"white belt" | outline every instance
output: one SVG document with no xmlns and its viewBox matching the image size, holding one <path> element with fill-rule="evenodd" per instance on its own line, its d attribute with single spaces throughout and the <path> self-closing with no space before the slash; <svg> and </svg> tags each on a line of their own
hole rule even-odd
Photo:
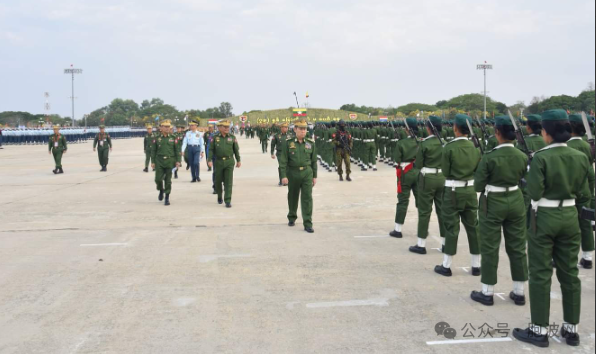
<svg viewBox="0 0 596 354">
<path fill-rule="evenodd" d="M 328 140 L 329 144 L 330 143 L 334 141 L 331 139 Z"/>
<path fill-rule="evenodd" d="M 425 167 L 421 169 L 421 173 L 424 175 L 429 174 L 435 174 L 442 173 L 442 169 L 431 168 L 427 168 Z"/>
<path fill-rule="evenodd" d="M 574 199 L 566 200 L 551 200 L 543 198 L 538 201 L 533 201 L 532 199 L 532 208 L 536 211 L 539 207 L 548 208 L 568 207 L 573 207 L 577 204 L 576 203 Z"/>
<path fill-rule="evenodd" d="M 376 141 L 374 139 L 368 139 L 366 140 L 363 141 L 367 143 L 374 142 Z"/>
<path fill-rule="evenodd" d="M 392 142 L 397 142 L 400 140 L 398 139 L 391 139 Z"/>
<path fill-rule="evenodd" d="M 499 187 L 491 185 L 487 185 L 485 189 L 485 196 L 488 196 L 489 193 L 500 193 L 511 192 L 519 190 L 519 186 L 507 187 Z"/>
<path fill-rule="evenodd" d="M 447 180 L 445 183 L 445 187 L 454 188 L 452 189 L 458 188 L 469 187 L 474 186 L 474 180 L 466 181 Z"/>
<path fill-rule="evenodd" d="M 407 162 L 403 163 L 399 163 L 400 168 L 404 169 L 408 166 L 412 164 L 414 164 L 414 162 Z"/>
</svg>

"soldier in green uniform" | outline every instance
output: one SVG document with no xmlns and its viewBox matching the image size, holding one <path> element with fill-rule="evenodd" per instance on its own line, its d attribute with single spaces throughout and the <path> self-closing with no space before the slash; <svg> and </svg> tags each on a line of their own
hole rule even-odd
<svg viewBox="0 0 596 354">
<path fill-rule="evenodd" d="M 313 205 L 312 189 L 316 186 L 317 178 L 317 157 L 315 143 L 313 140 L 306 138 L 308 124 L 306 120 L 300 120 L 295 123 L 295 138 L 289 139 L 283 149 L 280 158 L 280 166 L 282 177 L 282 183 L 289 185 L 288 198 L 288 203 L 289 209 L 288 218 L 290 227 L 294 227 L 297 217 L 298 203 L 300 199 L 304 227 L 306 232 L 310 233 L 314 233 L 312 217 Z"/>
<path fill-rule="evenodd" d="M 263 154 L 267 153 L 268 148 L 269 134 L 269 128 L 265 125 L 263 124 L 258 130 L 258 136 L 260 140 L 261 145 Z"/>
<path fill-rule="evenodd" d="M 208 155 L 209 166 L 213 167 L 212 159 L 215 155 L 215 166 L 214 170 L 215 184 L 215 188 L 218 198 L 218 202 L 221 206 L 224 202 L 227 208 L 233 207 L 231 203 L 232 197 L 234 168 L 241 168 L 241 160 L 237 138 L 230 133 L 230 120 L 223 120 L 217 123 L 219 134 L 215 136 L 210 144 Z M 222 196 L 225 188 L 225 197 Z"/>
<path fill-rule="evenodd" d="M 53 154 L 54 159 L 55 163 L 55 168 L 52 172 L 55 174 L 63 174 L 62 161 L 63 154 L 66 154 L 68 148 L 67 143 L 65 136 L 61 135 L 59 125 L 55 125 L 53 128 L 54 134 L 50 137 L 48 142 L 49 154 Z"/>
<path fill-rule="evenodd" d="M 443 239 L 445 235 L 443 223 L 442 207 L 445 179 L 441 169 L 443 147 L 438 137 L 435 136 L 432 127 L 433 125 L 439 134 L 442 132 L 442 120 L 438 117 L 431 115 L 426 123 L 426 129 L 429 136 L 423 140 L 418 151 L 415 163 L 416 169 L 420 171 L 416 201 L 418 209 L 418 242 L 416 246 L 410 247 L 410 252 L 424 255 L 427 254 L 426 243 L 431 216 L 434 202 L 439 223 L 440 234 Z"/>
<path fill-rule="evenodd" d="M 97 135 L 94 140 L 93 147 L 93 152 L 98 151 L 98 157 L 101 168 L 100 172 L 107 172 L 107 167 L 109 160 L 109 154 L 113 149 L 111 138 L 109 134 L 105 132 L 105 126 L 99 126 L 100 131 Z"/>
<path fill-rule="evenodd" d="M 156 171 L 155 176 L 156 187 L 159 192 L 159 201 L 163 201 L 165 196 L 165 205 L 170 206 L 170 196 L 172 188 L 172 170 L 181 166 L 181 157 L 177 139 L 171 132 L 171 121 L 165 121 L 161 123 L 161 134 L 154 138 L 151 149 L 152 153 L 152 168 Z"/>
<path fill-rule="evenodd" d="M 552 110 L 543 113 L 542 117 L 543 129 L 543 137 L 548 146 L 535 154 L 528 177 L 528 188 L 532 203 L 532 211 L 528 250 L 529 255 L 530 281 L 531 326 L 525 330 L 517 328 L 513 332 L 514 337 L 520 341 L 544 348 L 549 346 L 550 307 L 553 270 L 552 262 L 553 258 L 557 265 L 557 277 L 561 285 L 563 310 L 565 323 L 561 330 L 561 335 L 570 346 L 580 346 L 578 330 L 581 314 L 581 282 L 579 278 L 578 259 L 581 243 L 581 236 L 576 205 L 576 200 L 585 201 L 590 199 L 591 195 L 588 185 L 590 161 L 583 153 L 568 147 L 566 143 L 571 137 L 570 133 L 571 129 L 566 110 Z"/>
<path fill-rule="evenodd" d="M 509 257 L 511 273 L 514 284 L 510 297 L 517 305 L 522 306 L 526 304 L 525 291 L 525 283 L 528 279 L 528 265 L 526 247 L 526 215 L 523 195 L 518 185 L 527 172 L 528 157 L 516 148 L 513 143 L 516 139 L 515 130 L 512 122 L 508 116 L 496 117 L 496 130 L 495 135 L 500 145 L 485 154 L 475 174 L 474 185 L 476 192 L 481 192 L 479 215 L 480 246 L 482 257 L 482 291 L 474 291 L 471 296 L 472 300 L 487 306 L 493 306 L 499 261 L 499 254 L 501 246 L 501 234 L 503 233 L 505 241 L 505 247 Z"/>
<path fill-rule="evenodd" d="M 395 224 L 395 229 L 390 233 L 390 237 L 403 238 L 402 230 L 407 213 L 411 194 L 413 194 L 415 199 L 417 198 L 417 188 L 418 178 L 420 170 L 416 168 L 415 163 L 416 157 L 418 153 L 418 142 L 415 137 L 418 133 L 417 119 L 408 117 L 407 121 L 409 128 L 407 130 L 410 135 L 406 138 L 402 139 L 398 142 L 394 151 L 394 160 L 397 165 L 396 170 L 397 174 L 398 192 L 398 202 L 396 207 Z"/>
<path fill-rule="evenodd" d="M 283 147 L 289 138 L 288 135 L 289 123 L 283 123 L 280 127 L 280 133 L 274 136 L 271 142 L 271 150 L 272 154 L 271 156 L 273 160 L 277 158 L 278 162 L 278 167 L 279 187 L 283 186 L 282 181 L 281 170 L 279 167 L 280 157 L 282 153 Z"/>
<path fill-rule="evenodd" d="M 146 159 L 145 162 L 145 168 L 142 172 L 148 173 L 149 171 L 148 169 L 151 162 L 151 156 L 152 154 L 151 149 L 154 138 L 153 129 L 152 125 L 148 125 L 147 128 L 147 134 L 144 138 L 144 151 Z"/>
<path fill-rule="evenodd" d="M 339 130 L 332 136 L 333 140 L 333 143 L 336 148 L 336 163 L 337 169 L 339 176 L 339 181 L 344 181 L 343 176 L 344 169 L 343 166 L 345 162 L 346 181 L 350 182 L 352 181 L 351 176 L 351 163 L 350 159 L 351 153 L 353 147 L 353 143 L 351 135 L 347 132 L 346 127 L 346 123 L 342 120 L 339 124 Z"/>
<path fill-rule="evenodd" d="M 189 170 L 190 166 L 188 162 L 188 158 L 186 152 L 187 151 L 182 151 L 184 137 L 186 133 L 185 130 L 186 130 L 186 126 L 181 124 L 176 127 L 176 132 L 172 133 L 175 137 L 177 145 L 179 149 L 180 155 L 183 157 L 186 164 L 186 170 Z M 178 166 L 175 170 L 174 175 L 174 179 L 178 179 L 179 178 L 178 173 L 178 168 L 179 170 Z"/>
<path fill-rule="evenodd" d="M 586 130 L 583 121 L 582 116 L 578 114 L 569 116 L 572 129 L 572 137 L 567 143 L 568 147 L 572 148 L 581 152 L 589 158 L 590 162 L 588 181 L 589 187 L 592 194 L 590 200 L 584 203 L 576 199 L 576 204 L 579 214 L 584 207 L 589 208 L 594 200 L 595 180 L 591 147 L 587 142 L 582 139 L 586 136 Z M 593 269 L 593 255 L 595 248 L 594 231 L 591 224 L 591 221 L 583 219 L 580 216 L 579 221 L 582 237 L 582 247 L 583 255 L 580 263 L 584 269 Z"/>
<path fill-rule="evenodd" d="M 532 114 L 527 116 L 526 117 L 527 121 L 526 128 L 527 136 L 525 137 L 525 141 L 530 153 L 533 155 L 534 153 L 542 149 L 547 146 L 542 136 L 542 119 L 541 115 Z M 531 199 L 528 193 L 526 185 L 522 184 L 521 186 L 524 197 L 524 202 L 527 213 L 528 227 L 529 225 L 530 215 L 530 211 Z M 517 148 L 521 150 L 521 146 L 518 145 Z M 528 168 L 529 171 L 529 165 Z"/>
<path fill-rule="evenodd" d="M 472 276 L 481 276 L 481 260 L 478 236 L 478 201 L 476 192 L 474 188 L 474 175 L 481 158 L 480 152 L 468 138 L 471 133 L 467 125 L 472 122 L 470 116 L 459 114 L 455 118 L 454 130 L 455 138 L 444 147 L 442 162 L 443 173 L 446 178 L 443 203 L 443 221 L 445 229 L 444 248 L 444 257 L 443 264 L 436 267 L 435 272 L 443 276 L 452 277 L 451 269 L 453 258 L 457 253 L 457 249 L 460 227 L 460 221 L 464 225 L 468 237 L 470 252 L 472 256 Z"/>
</svg>

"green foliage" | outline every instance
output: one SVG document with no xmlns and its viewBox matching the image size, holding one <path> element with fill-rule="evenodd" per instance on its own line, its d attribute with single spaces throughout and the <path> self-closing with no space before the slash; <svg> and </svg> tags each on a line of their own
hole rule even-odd
<svg viewBox="0 0 596 354">
<path fill-rule="evenodd" d="M 535 98 L 532 103 L 528 108 L 529 113 L 535 114 L 539 114 L 547 110 L 556 109 L 564 109 L 573 112 L 585 111 L 586 112 L 593 112 L 596 108 L 596 91 L 590 90 L 581 93 L 578 97 L 574 97 L 566 95 L 554 96 L 547 99 Z"/>
</svg>

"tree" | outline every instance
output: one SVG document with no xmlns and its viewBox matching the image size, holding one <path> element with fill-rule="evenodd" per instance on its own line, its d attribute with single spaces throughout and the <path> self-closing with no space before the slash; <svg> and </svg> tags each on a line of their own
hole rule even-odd
<svg viewBox="0 0 596 354">
<path fill-rule="evenodd" d="M 219 110 L 224 119 L 225 118 L 233 116 L 233 111 L 232 113 L 233 107 L 229 102 L 222 102 L 219 107 Z"/>
</svg>

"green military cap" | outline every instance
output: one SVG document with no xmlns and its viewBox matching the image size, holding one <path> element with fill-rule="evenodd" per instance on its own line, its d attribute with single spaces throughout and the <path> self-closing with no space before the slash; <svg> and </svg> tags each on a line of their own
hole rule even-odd
<svg viewBox="0 0 596 354">
<path fill-rule="evenodd" d="M 569 115 L 569 121 L 572 122 L 583 123 L 582 115 L 578 114 L 571 114 L 573 115 Z"/>
<path fill-rule="evenodd" d="M 285 126 L 285 128 L 289 127 L 289 123 L 285 122 L 285 123 L 280 124 L 280 127 L 284 128 Z"/>
<path fill-rule="evenodd" d="M 299 120 L 294 123 L 295 127 L 300 128 L 307 128 L 308 126 L 308 122 L 306 120 L 302 119 L 300 120 Z"/>
<path fill-rule="evenodd" d="M 497 116 L 495 119 L 495 125 L 498 126 L 513 126 L 513 122 L 511 120 L 509 116 Z"/>
<path fill-rule="evenodd" d="M 56 124 L 58 125 L 54 125 L 53 128 L 54 129 L 60 129 L 61 128 L 60 125 Z"/>
<path fill-rule="evenodd" d="M 146 126 L 147 129 L 153 129 L 153 126 L 149 124 L 149 125 Z"/>
<path fill-rule="evenodd" d="M 166 120 L 162 122 L 161 121 L 160 126 L 165 127 L 171 127 L 171 122 L 170 120 Z"/>
<path fill-rule="evenodd" d="M 457 114 L 455 118 L 455 124 L 461 127 L 467 127 L 467 122 L 472 123 L 472 119 L 468 115 L 462 114 Z"/>
<path fill-rule="evenodd" d="M 531 114 L 526 116 L 528 122 L 541 122 L 542 120 L 542 119 L 541 115 L 535 114 Z"/>
<path fill-rule="evenodd" d="M 418 122 L 416 118 L 407 118 L 406 121 L 409 127 L 413 127 L 417 126 Z"/>
<path fill-rule="evenodd" d="M 429 119 L 433 125 L 442 125 L 442 119 L 440 117 L 434 116 L 430 116 Z"/>
<path fill-rule="evenodd" d="M 569 119 L 568 113 L 565 110 L 559 109 L 555 110 L 552 110 L 546 111 L 542 113 L 542 120 L 545 121 L 568 121 Z"/>
<path fill-rule="evenodd" d="M 231 124 L 229 120 L 224 120 L 226 119 L 218 121 L 217 126 L 230 127 Z"/>
</svg>

